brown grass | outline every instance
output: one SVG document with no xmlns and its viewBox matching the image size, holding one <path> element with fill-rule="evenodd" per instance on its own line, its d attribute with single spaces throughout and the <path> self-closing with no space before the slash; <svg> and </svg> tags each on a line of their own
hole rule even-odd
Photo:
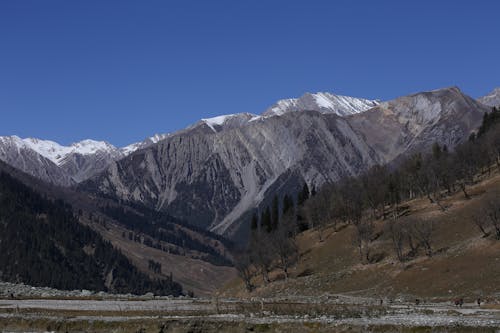
<svg viewBox="0 0 500 333">
<path fill-rule="evenodd" d="M 326 293 L 348 293 L 379 298 L 403 297 L 408 299 L 419 298 L 442 300 L 449 300 L 459 297 L 465 297 L 465 302 L 473 302 L 478 296 L 491 303 L 500 296 L 500 242 L 492 237 L 485 239 L 470 219 L 472 212 L 481 201 L 485 194 L 500 189 L 500 177 L 498 173 L 485 179 L 467 190 L 473 198 L 466 200 L 460 191 L 442 201 L 448 208 L 444 213 L 434 204 L 423 198 L 407 202 L 411 215 L 418 217 L 431 218 L 435 221 L 436 230 L 433 239 L 434 256 L 430 258 L 421 253 L 415 258 L 403 263 L 397 261 L 388 236 L 383 234 L 372 245 L 372 253 L 380 256 L 381 261 L 374 264 L 361 264 L 356 248 L 351 243 L 353 230 L 350 226 L 335 233 L 330 226 L 324 230 L 325 240 L 321 243 L 316 230 L 309 230 L 299 235 L 297 239 L 301 255 L 299 261 L 291 271 L 292 278 L 285 282 L 277 279 L 266 287 L 258 277 L 253 280 L 257 288 L 251 295 L 245 292 L 240 281 L 235 281 L 225 286 L 223 293 L 227 295 L 247 296 L 273 296 L 290 294 L 311 295 L 320 295 Z M 377 230 L 382 231 L 387 221 L 376 221 Z M 276 270 L 271 276 L 279 276 Z M 313 274 L 300 274 L 306 271 Z"/>
</svg>

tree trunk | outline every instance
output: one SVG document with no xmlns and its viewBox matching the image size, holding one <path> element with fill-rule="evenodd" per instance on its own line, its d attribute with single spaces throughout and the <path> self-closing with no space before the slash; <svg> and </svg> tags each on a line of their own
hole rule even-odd
<svg viewBox="0 0 500 333">
<path fill-rule="evenodd" d="M 469 200 L 470 198 L 470 197 L 466 190 L 465 186 L 466 185 L 462 183 L 460 184 L 461 188 L 462 192 L 463 192 L 466 199 Z"/>
</svg>

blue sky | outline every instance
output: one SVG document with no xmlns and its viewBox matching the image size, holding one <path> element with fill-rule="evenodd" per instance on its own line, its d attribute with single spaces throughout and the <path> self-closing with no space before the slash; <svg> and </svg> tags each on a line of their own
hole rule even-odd
<svg viewBox="0 0 500 333">
<path fill-rule="evenodd" d="M 238 112 L 259 113 L 279 99 L 299 96 L 305 92 L 327 91 L 340 94 L 385 100 L 414 92 L 455 85 L 475 98 L 500 85 L 500 1 L 370 1 L 315 1 L 268 0 L 254 1 L 217 0 L 141 1 L 98 1 L 6 0 L 0 3 L 0 134 L 51 139 L 66 144 L 86 138 L 104 140 L 122 146 L 154 134 L 174 131 L 205 117 Z"/>
</svg>

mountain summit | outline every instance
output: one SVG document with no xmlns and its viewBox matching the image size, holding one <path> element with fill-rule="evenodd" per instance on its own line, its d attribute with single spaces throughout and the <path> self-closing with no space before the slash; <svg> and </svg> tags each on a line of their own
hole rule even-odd
<svg viewBox="0 0 500 333">
<path fill-rule="evenodd" d="M 493 107 L 500 106 L 500 87 L 497 87 L 488 94 L 480 98 L 477 100 L 485 105 Z"/>
<path fill-rule="evenodd" d="M 323 113 L 332 113 L 341 116 L 351 115 L 365 111 L 379 104 L 379 100 L 371 100 L 346 96 L 337 95 L 325 92 L 320 92 L 316 93 L 307 93 L 299 98 L 285 99 L 279 101 L 264 112 L 263 116 L 281 115 L 288 112 L 303 111 L 317 111 Z"/>
</svg>

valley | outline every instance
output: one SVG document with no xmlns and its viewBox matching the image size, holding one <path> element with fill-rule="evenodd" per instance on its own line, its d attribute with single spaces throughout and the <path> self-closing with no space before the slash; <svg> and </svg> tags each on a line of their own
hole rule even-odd
<svg viewBox="0 0 500 333">
<path fill-rule="evenodd" d="M 5 257 L 1 277 L 12 284 L 0 285 L 0 328 L 6 331 L 183 332 L 256 331 L 338 332 L 351 331 L 411 332 L 418 331 L 467 332 L 479 327 L 493 333 L 499 326 L 500 244 L 496 238 L 496 225 L 484 224 L 486 204 L 499 195 L 498 111 L 463 94 L 458 88 L 452 87 L 404 96 L 387 103 L 321 93 L 280 101 L 261 115 L 237 114 L 205 119 L 176 133 L 154 137 L 120 149 L 90 139 L 67 148 L 49 141 L 3 137 L 0 141 L 0 203 L 4 208 L 0 220 L 9 238 L 0 239 L 9 257 Z M 40 268 L 41 274 L 30 273 L 28 262 Z M 22 210 L 24 224 L 15 224 Z M 461 308 L 453 304 L 457 299 L 465 303 Z"/>
</svg>

